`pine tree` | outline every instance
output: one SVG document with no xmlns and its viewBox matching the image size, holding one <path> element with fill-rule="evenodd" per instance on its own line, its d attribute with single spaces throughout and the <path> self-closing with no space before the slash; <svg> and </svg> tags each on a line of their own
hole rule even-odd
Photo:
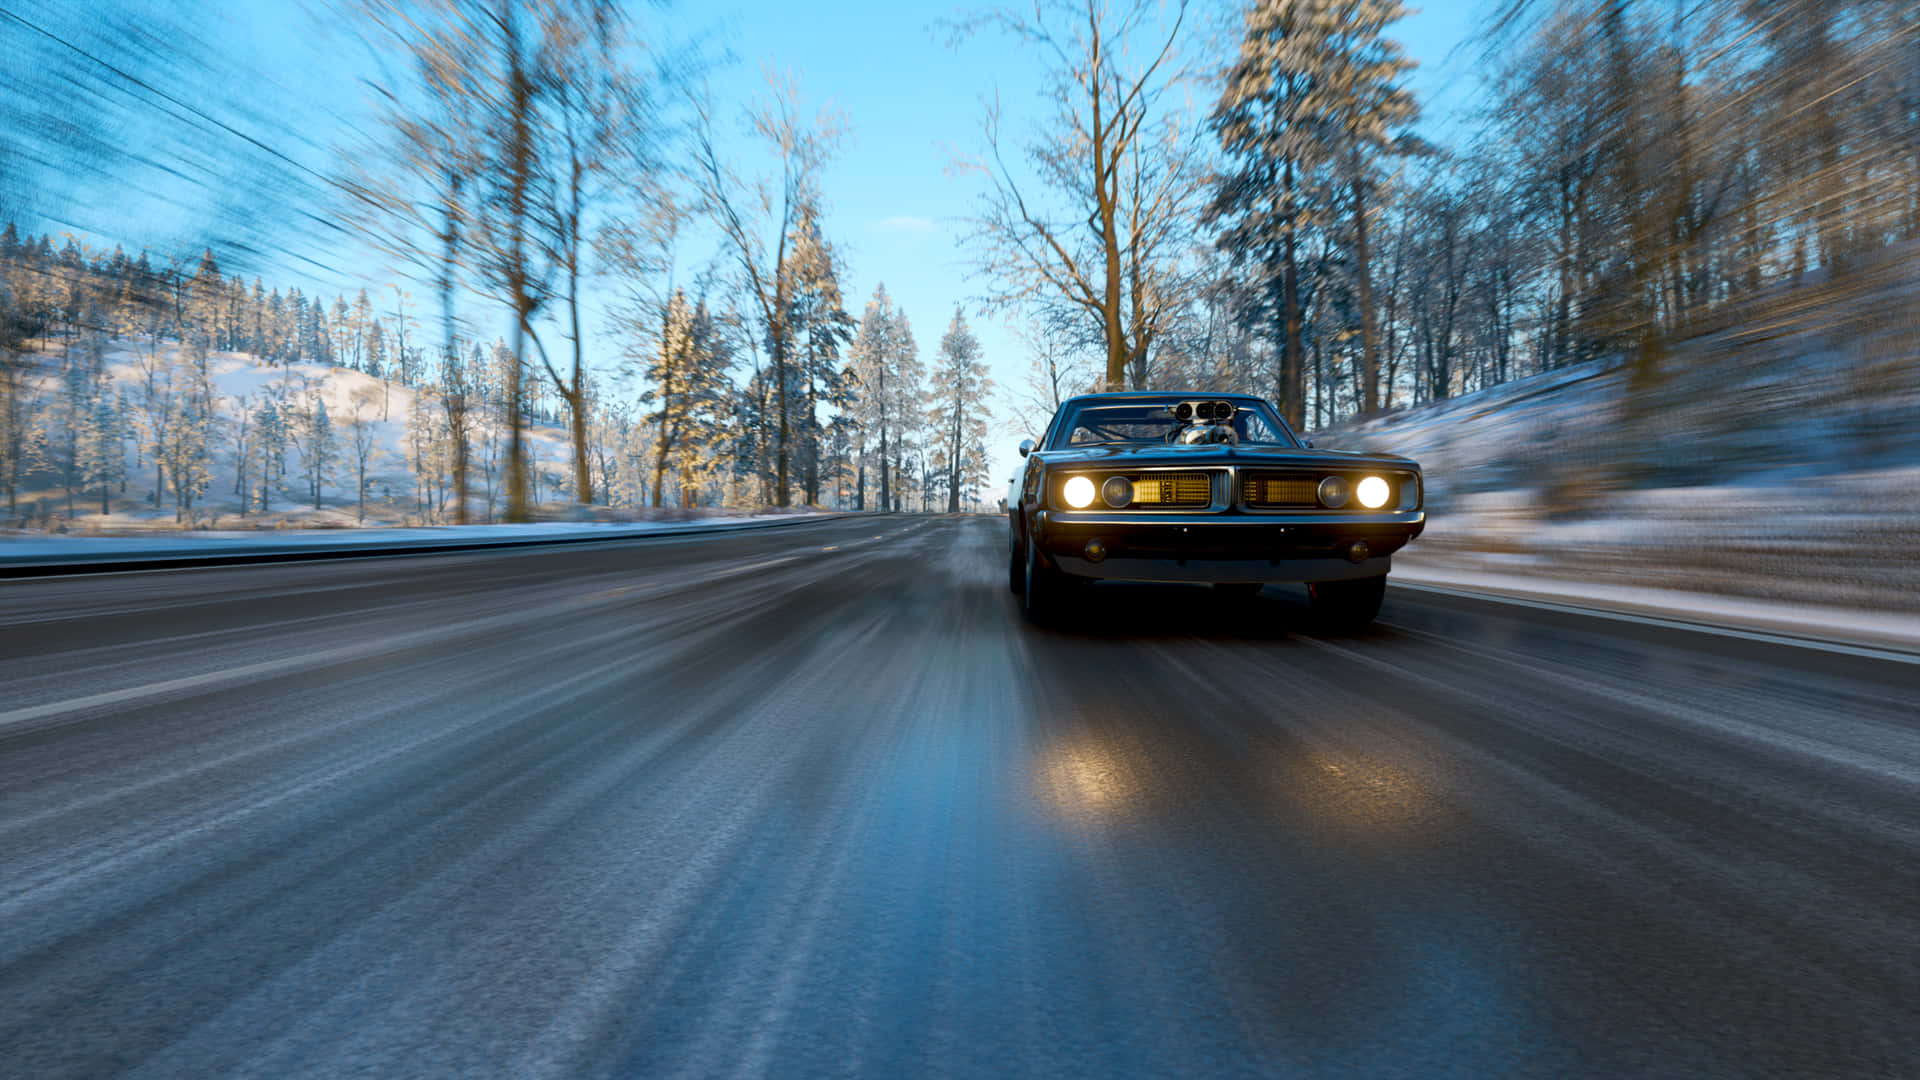
<svg viewBox="0 0 1920 1080">
<path fill-rule="evenodd" d="M 211 484 L 213 459 L 220 423 L 204 340 L 197 331 L 188 334 L 180 349 L 177 392 L 173 396 L 175 411 L 169 423 L 165 454 L 175 499 L 176 521 L 191 525 L 193 505 Z"/>
<path fill-rule="evenodd" d="M 263 512 L 269 511 L 271 494 L 285 473 L 285 458 L 290 438 L 285 399 L 278 394 L 269 392 L 265 397 L 255 415 L 257 465 L 254 470 L 258 478 L 259 488 L 258 508 Z"/>
<path fill-rule="evenodd" d="M 46 429 L 40 443 L 46 463 L 64 489 L 68 517 L 74 516 L 75 493 L 89 486 L 85 448 L 88 430 L 92 422 L 99 388 L 98 363 L 100 352 L 97 339 L 89 335 L 81 346 L 69 349 L 61 371 L 59 390 L 46 417 Z"/>
<path fill-rule="evenodd" d="M 807 503 L 816 504 L 820 502 L 821 406 L 843 396 L 840 380 L 840 350 L 852 337 L 856 326 L 845 310 L 840 287 L 838 259 L 831 244 L 821 235 L 816 207 L 803 203 L 788 249 L 786 275 L 792 282 L 788 298 L 788 321 L 795 346 L 795 361 L 789 368 L 786 397 L 799 403 L 794 411 L 794 457 Z"/>
<path fill-rule="evenodd" d="M 318 390 L 311 392 L 292 433 L 302 466 L 302 476 L 306 480 L 315 510 L 322 509 L 322 486 L 331 480 L 339 448 L 330 415 Z"/>
<path fill-rule="evenodd" d="M 850 349 L 856 397 L 852 410 L 860 428 L 860 440 L 875 454 L 880 509 L 893 509 L 893 470 L 900 444 L 900 404 L 905 401 L 900 390 L 900 347 L 912 345 L 912 332 L 901 332 L 897 320 L 900 316 L 882 281 L 863 312 Z M 853 496 L 857 506 L 866 510 L 866 454 L 862 454 Z"/>
<path fill-rule="evenodd" d="M 962 309 L 958 306 L 941 342 L 929 397 L 929 437 L 934 442 L 929 464 L 941 471 L 948 496 L 947 513 L 959 512 L 962 490 L 970 491 L 986 480 L 983 464 L 967 452 L 986 437 L 988 416 L 986 402 L 993 386 L 976 337 L 967 326 Z"/>
<path fill-rule="evenodd" d="M 915 473 L 908 465 L 921 450 L 918 435 L 923 425 L 924 405 L 924 370 L 910 323 L 903 309 L 895 307 L 888 322 L 887 351 L 891 376 L 889 388 L 891 399 L 889 406 L 896 432 L 891 469 L 894 481 L 892 510 L 898 511 L 904 504 L 906 493 L 902 488 L 903 482 L 912 482 Z"/>
<path fill-rule="evenodd" d="M 659 348 L 645 372 L 652 387 L 640 400 L 659 407 L 646 418 L 653 424 L 652 501 L 656 507 L 663 503 L 668 473 L 674 474 L 680 506 L 694 505 L 714 466 L 714 451 L 722 439 L 729 386 L 730 353 L 704 300 L 691 307 L 683 291 L 676 289 L 668 303 Z"/>
<path fill-rule="evenodd" d="M 1380 32 L 1405 13 L 1398 0 L 1257 0 L 1246 13 L 1244 35 L 1212 120 L 1230 164 L 1208 213 L 1226 224 L 1220 242 L 1235 252 L 1253 252 L 1280 293 L 1272 306 L 1280 331 L 1282 363 L 1276 392 L 1286 419 L 1297 427 L 1305 424 L 1304 348 L 1299 251 L 1301 231 L 1328 219 L 1334 211 L 1334 170 L 1344 166 L 1353 180 L 1356 213 L 1364 223 L 1373 156 L 1389 144 L 1391 130 L 1409 123 L 1416 111 L 1411 96 L 1394 83 L 1412 66 Z"/>
<path fill-rule="evenodd" d="M 219 335 L 225 301 L 224 292 L 224 280 L 211 247 L 205 249 L 188 288 L 188 324 L 218 346 L 221 340 Z"/>
<path fill-rule="evenodd" d="M 112 389 L 110 378 L 103 372 L 97 376 L 98 383 L 94 396 L 95 403 L 83 446 L 84 468 L 89 484 L 97 488 L 100 494 L 102 516 L 111 513 L 110 497 L 114 487 L 124 483 L 126 476 L 126 461 L 124 443 L 127 426 L 123 402 Z"/>
</svg>

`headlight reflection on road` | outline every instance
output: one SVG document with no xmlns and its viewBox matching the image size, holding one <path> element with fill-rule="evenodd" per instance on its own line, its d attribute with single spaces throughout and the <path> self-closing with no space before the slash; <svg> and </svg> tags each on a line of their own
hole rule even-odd
<svg viewBox="0 0 1920 1080">
<path fill-rule="evenodd" d="M 1094 822 L 1113 820 L 1134 812 L 1145 799 L 1142 778 L 1126 756 L 1106 740 L 1080 735 L 1046 748 L 1038 763 L 1037 778 L 1044 799 L 1064 818 Z"/>
<path fill-rule="evenodd" d="M 1441 801 L 1438 790 L 1427 780 L 1385 761 L 1356 754 L 1332 754 L 1313 749 L 1289 765 L 1283 784 L 1290 799 L 1313 817 L 1317 825 L 1331 833 L 1364 846 L 1417 839 L 1428 831 L 1440 814 Z"/>
</svg>

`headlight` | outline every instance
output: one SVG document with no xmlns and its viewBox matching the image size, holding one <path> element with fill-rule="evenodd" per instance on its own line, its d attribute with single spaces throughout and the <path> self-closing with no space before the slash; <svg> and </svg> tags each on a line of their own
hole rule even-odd
<svg viewBox="0 0 1920 1080">
<path fill-rule="evenodd" d="M 1102 499 L 1108 506 L 1116 509 L 1128 506 L 1134 499 L 1134 484 L 1124 476 L 1111 476 L 1102 485 Z"/>
<path fill-rule="evenodd" d="M 1062 490 L 1063 497 L 1068 505 L 1075 509 L 1083 509 L 1092 504 L 1096 493 L 1094 483 L 1086 476 L 1073 476 L 1066 481 Z"/>
<path fill-rule="evenodd" d="M 1390 497 L 1390 486 L 1383 478 L 1376 476 L 1367 476 L 1360 481 L 1355 490 L 1355 494 L 1361 505 L 1369 509 L 1378 509 L 1384 506 Z"/>
<path fill-rule="evenodd" d="M 1328 476 L 1321 481 L 1317 489 L 1318 500 L 1326 507 L 1337 509 L 1345 506 L 1349 500 L 1351 492 L 1349 483 L 1343 478 L 1338 476 Z"/>
</svg>

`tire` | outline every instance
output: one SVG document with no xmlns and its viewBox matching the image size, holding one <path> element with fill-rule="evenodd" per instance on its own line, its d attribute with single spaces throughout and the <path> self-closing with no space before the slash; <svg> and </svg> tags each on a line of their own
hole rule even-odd
<svg viewBox="0 0 1920 1080">
<path fill-rule="evenodd" d="M 1030 540 L 1021 546 L 1026 556 L 1023 561 L 1024 577 L 1023 593 L 1025 618 L 1031 623 L 1038 625 L 1047 623 L 1058 617 L 1065 607 L 1064 601 L 1072 583 L 1069 577 L 1057 569 L 1044 564 Z"/>
<path fill-rule="evenodd" d="M 1310 610 L 1314 619 L 1322 628 L 1336 632 L 1352 633 L 1364 630 L 1376 617 L 1383 601 L 1387 578 L 1384 574 L 1376 577 L 1352 580 L 1309 583 Z"/>
<path fill-rule="evenodd" d="M 1010 546 L 1008 581 L 1010 591 L 1017 596 L 1024 595 L 1026 583 L 1026 570 L 1022 553 L 1023 546 L 1014 541 Z"/>
</svg>

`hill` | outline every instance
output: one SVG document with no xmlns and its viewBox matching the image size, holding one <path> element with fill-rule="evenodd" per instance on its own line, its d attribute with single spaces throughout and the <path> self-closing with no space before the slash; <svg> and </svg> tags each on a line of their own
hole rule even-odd
<svg viewBox="0 0 1920 1080">
<path fill-rule="evenodd" d="M 1816 275 L 1725 310 L 1666 355 L 1637 408 L 1630 408 L 1628 368 L 1616 359 L 1551 371 L 1461 397 L 1313 433 L 1319 445 L 1402 453 L 1421 461 L 1428 474 L 1432 524 L 1406 559 L 1601 582 L 1650 585 L 1881 609 L 1920 610 L 1920 563 L 1910 557 L 1920 536 L 1920 261 L 1909 244 L 1834 276 Z"/>
</svg>

